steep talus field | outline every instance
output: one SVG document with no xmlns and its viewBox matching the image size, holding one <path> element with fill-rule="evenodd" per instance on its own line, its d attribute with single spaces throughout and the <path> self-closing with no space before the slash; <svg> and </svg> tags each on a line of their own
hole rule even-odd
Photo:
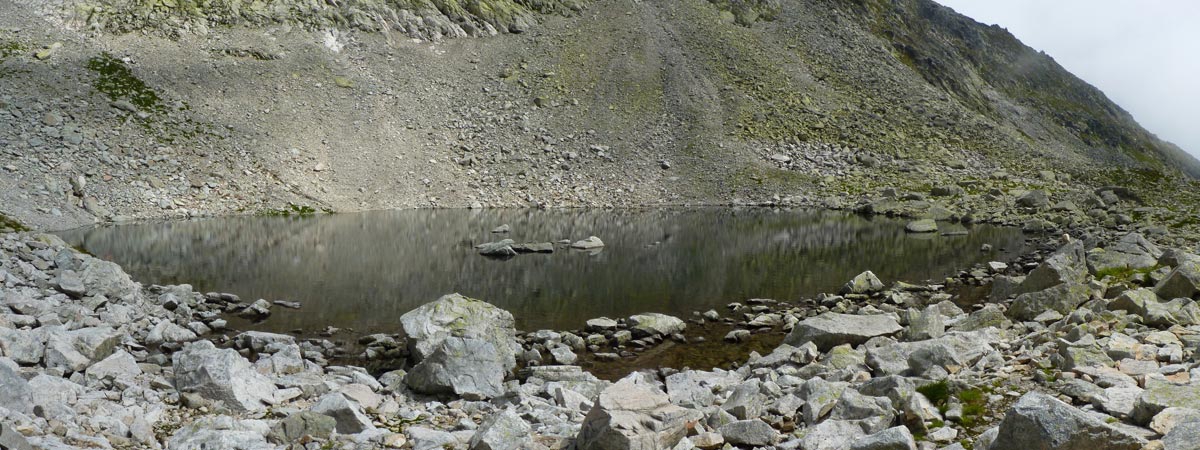
<svg viewBox="0 0 1200 450">
<path fill-rule="evenodd" d="M 340 2 L 240 0 L 66 0 L 0 2 L 0 132 L 6 167 L 0 182 L 1 211 L 37 226 L 65 227 L 99 220 L 270 211 L 291 206 L 344 211 L 404 207 L 649 205 L 740 202 L 847 206 L 876 197 L 885 189 L 926 194 L 935 186 L 960 185 L 969 197 L 937 204 L 961 214 L 977 210 L 971 198 L 1040 188 L 1082 196 L 1094 187 L 1117 184 L 1168 195 L 1141 196 L 1180 215 L 1193 200 L 1197 161 L 1146 131 L 1103 94 L 997 27 L 984 26 L 927 0 L 596 0 L 591 2 L 514 0 L 361 0 Z"/>
</svg>

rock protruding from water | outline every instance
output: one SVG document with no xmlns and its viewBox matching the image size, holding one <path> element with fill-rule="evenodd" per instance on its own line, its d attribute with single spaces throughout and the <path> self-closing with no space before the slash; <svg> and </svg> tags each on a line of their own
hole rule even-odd
<svg viewBox="0 0 1200 450">
<path fill-rule="evenodd" d="M 635 337 L 656 336 L 670 336 L 670 335 L 683 332 L 686 328 L 686 324 L 683 320 L 669 315 L 658 313 L 644 313 L 629 317 L 628 322 Z"/>
<path fill-rule="evenodd" d="M 827 351 L 836 346 L 844 344 L 859 345 L 874 337 L 893 335 L 903 329 L 894 317 L 887 315 L 853 315 L 828 312 L 815 317 L 806 319 L 798 323 L 785 339 L 786 345 L 799 346 L 807 342 L 813 342 L 821 351 Z"/>
<path fill-rule="evenodd" d="M 1148 443 L 1145 439 L 1129 434 L 1052 397 L 1041 393 L 1031 392 L 1023 396 L 1006 414 L 999 428 L 999 432 L 990 449 L 1071 449 L 1138 450 Z"/>
<path fill-rule="evenodd" d="M 869 294 L 880 291 L 885 287 L 882 281 L 871 271 L 865 271 L 856 276 L 842 287 L 840 291 L 843 294 Z"/>
<path fill-rule="evenodd" d="M 577 241 L 571 244 L 571 248 L 587 250 L 597 249 L 605 246 L 604 242 L 599 238 L 595 236 L 591 236 L 585 239 Z"/>
<path fill-rule="evenodd" d="M 671 404 L 668 396 L 655 386 L 644 384 L 639 374 L 635 373 L 622 379 L 600 393 L 594 405 L 585 418 L 576 441 L 576 448 L 580 450 L 644 450 L 673 448 L 686 434 L 688 421 L 700 420 L 701 414 L 697 411 L 687 409 Z"/>
<path fill-rule="evenodd" d="M 920 219 L 908 223 L 905 228 L 909 233 L 932 233 L 938 231 L 938 227 L 936 221 L 929 219 Z"/>
<path fill-rule="evenodd" d="M 173 355 L 175 377 L 174 384 L 179 393 L 196 393 L 206 399 L 223 402 L 228 409 L 240 412 L 249 412 L 265 410 L 268 404 L 272 404 L 276 386 L 271 380 L 255 371 L 251 364 L 233 349 L 218 349 L 212 342 L 205 340 L 188 344 L 179 352 Z"/>
</svg>

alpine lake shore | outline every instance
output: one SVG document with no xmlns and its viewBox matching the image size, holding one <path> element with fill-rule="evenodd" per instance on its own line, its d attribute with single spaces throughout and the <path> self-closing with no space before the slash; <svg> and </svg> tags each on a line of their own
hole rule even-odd
<svg viewBox="0 0 1200 450">
<path fill-rule="evenodd" d="M 1190 448 L 1200 433 L 1200 304 L 1200 258 L 1190 249 L 1155 244 L 1181 241 L 1169 229 L 1114 220 L 1137 206 L 1109 189 L 1085 195 L 1107 214 L 1088 214 L 1051 206 L 1044 192 L 997 198 L 1016 207 L 1017 213 L 991 222 L 1023 225 L 1030 234 L 1028 252 L 1016 260 L 971 266 L 939 283 L 885 285 L 867 268 L 836 293 L 817 293 L 802 299 L 732 299 L 726 310 L 699 311 L 683 318 L 650 312 L 617 319 L 594 318 L 577 330 L 516 331 L 512 314 L 482 301 L 450 293 L 401 316 L 395 334 L 373 334 L 347 343 L 332 330 L 327 337 L 230 330 L 229 316 L 264 317 L 279 305 L 229 294 L 196 292 L 190 285 L 141 286 L 115 264 L 78 252 L 55 235 L 13 230 L 0 238 L 0 446 L 10 449 L 107 448 L 229 449 L 287 448 L 538 449 L 953 449 L 1086 448 L 1095 449 Z M 704 368 L 654 366 L 662 354 L 687 351 L 712 353 Z M 902 214 L 885 198 L 854 208 L 866 214 Z M 914 220 L 910 232 L 936 232 L 936 221 Z"/>
</svg>

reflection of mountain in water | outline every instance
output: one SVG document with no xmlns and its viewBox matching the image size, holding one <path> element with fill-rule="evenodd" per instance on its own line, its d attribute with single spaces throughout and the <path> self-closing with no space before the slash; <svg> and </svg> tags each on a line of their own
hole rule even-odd
<svg viewBox="0 0 1200 450">
<path fill-rule="evenodd" d="M 756 297 L 787 300 L 833 290 L 862 270 L 873 270 L 886 282 L 897 280 L 917 281 L 943 277 L 962 267 L 997 256 L 979 252 L 982 243 L 1017 251 L 1023 242 L 1018 230 L 982 226 L 961 237 L 905 235 L 901 221 L 825 212 L 718 209 L 675 210 L 602 210 L 537 211 L 515 210 L 411 210 L 338 215 L 301 219 L 248 217 L 107 227 L 69 232 L 64 238 L 103 258 L 116 261 L 143 283 L 191 283 L 199 290 L 234 292 L 246 298 L 288 299 L 304 303 L 300 312 L 279 312 L 261 327 L 269 330 L 318 329 L 329 325 L 367 331 L 395 331 L 400 314 L 446 293 L 459 292 L 491 302 L 514 313 L 523 328 L 576 328 L 589 318 L 652 311 L 681 314 Z M 525 255 L 504 262 L 475 255 L 473 244 L 503 238 L 488 231 L 503 222 L 512 225 L 511 238 L 521 243 L 600 236 L 608 246 L 598 255 L 562 250 L 550 255 Z"/>
</svg>

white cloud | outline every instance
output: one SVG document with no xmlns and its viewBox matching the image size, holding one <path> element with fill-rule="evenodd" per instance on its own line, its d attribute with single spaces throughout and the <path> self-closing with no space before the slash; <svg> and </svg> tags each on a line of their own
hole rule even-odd
<svg viewBox="0 0 1200 450">
<path fill-rule="evenodd" d="M 1030 47 L 1044 51 L 1069 71 L 1100 89 L 1150 131 L 1200 158 L 1200 11 L 1200 1 L 1189 0 L 935 0 L 982 23 L 1001 25 Z"/>
</svg>

